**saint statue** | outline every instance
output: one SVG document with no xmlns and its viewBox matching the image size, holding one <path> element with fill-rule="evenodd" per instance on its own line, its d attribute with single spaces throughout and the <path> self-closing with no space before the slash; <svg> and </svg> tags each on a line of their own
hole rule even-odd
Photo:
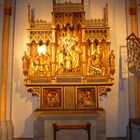
<svg viewBox="0 0 140 140">
<path fill-rule="evenodd" d="M 72 68 L 72 59 L 69 52 L 68 54 L 67 52 L 67 56 L 65 58 L 66 62 L 65 67 L 67 72 L 71 72 Z"/>
<path fill-rule="evenodd" d="M 112 50 L 109 56 L 109 63 L 110 69 L 110 73 L 112 76 L 115 72 L 115 58 L 114 51 Z"/>
<path fill-rule="evenodd" d="M 78 71 L 80 63 L 80 55 L 81 51 L 79 46 L 77 46 L 79 45 L 75 46 L 72 57 L 73 58 L 72 61 L 72 65 L 73 71 L 76 71 L 74 72 Z"/>
<path fill-rule="evenodd" d="M 28 74 L 29 62 L 29 58 L 25 50 L 24 55 L 22 59 L 23 63 L 23 73 L 26 77 Z"/>
</svg>

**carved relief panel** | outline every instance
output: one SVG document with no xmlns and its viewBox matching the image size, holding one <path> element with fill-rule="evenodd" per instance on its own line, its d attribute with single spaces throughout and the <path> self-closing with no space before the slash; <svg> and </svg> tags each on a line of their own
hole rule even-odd
<svg viewBox="0 0 140 140">
<path fill-rule="evenodd" d="M 77 109 L 93 109 L 97 108 L 97 92 L 96 87 L 77 87 Z"/>
<path fill-rule="evenodd" d="M 109 51 L 109 47 L 106 41 L 104 40 L 103 39 L 100 43 L 96 38 L 92 43 L 89 39 L 86 44 L 87 52 L 86 50 L 87 62 L 87 76 L 104 77 L 108 77 L 106 76 L 110 75 L 109 70 L 109 55 L 108 57 Z"/>
<path fill-rule="evenodd" d="M 41 108 L 48 109 L 62 109 L 63 107 L 63 91 L 62 87 L 44 87 L 43 90 L 43 107 Z"/>
<path fill-rule="evenodd" d="M 45 43 L 44 43 L 41 41 L 38 43 L 34 41 L 32 41 L 29 47 L 30 54 L 30 58 L 25 52 L 25 56 L 24 54 L 23 58 L 24 74 L 28 76 L 27 77 L 28 79 L 36 77 L 36 78 L 45 77 L 50 77 L 51 75 L 51 45 L 49 41 Z"/>
<path fill-rule="evenodd" d="M 65 75 L 69 73 L 69 74 L 73 75 L 78 74 L 82 74 L 82 66 L 81 68 L 82 62 L 82 40 L 82 13 L 74 13 L 71 8 L 70 10 L 68 4 L 69 5 L 73 4 L 71 3 L 66 3 L 63 5 L 61 5 L 63 9 L 66 6 L 68 6 L 67 8 L 68 12 L 64 13 L 53 12 L 53 15 L 55 23 L 54 25 L 56 30 L 55 32 L 56 50 L 56 75 Z"/>
<path fill-rule="evenodd" d="M 78 35 L 77 35 L 73 26 L 67 25 L 66 27 L 62 29 L 58 28 L 59 32 L 57 36 L 58 36 L 56 52 L 56 75 L 64 75 L 69 73 L 70 74 L 80 74 L 82 71 L 81 72 L 82 55 L 82 46 L 80 44 Z"/>
</svg>

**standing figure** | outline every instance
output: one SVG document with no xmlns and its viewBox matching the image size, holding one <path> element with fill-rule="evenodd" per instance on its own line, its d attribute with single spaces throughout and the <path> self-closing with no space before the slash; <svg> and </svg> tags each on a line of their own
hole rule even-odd
<svg viewBox="0 0 140 140">
<path fill-rule="evenodd" d="M 109 61 L 110 73 L 112 76 L 115 72 L 115 58 L 114 51 L 112 50 L 109 56 Z"/>
<path fill-rule="evenodd" d="M 57 66 L 57 72 L 59 73 L 63 73 L 65 65 L 64 51 L 65 50 L 62 49 L 58 50 L 57 55 L 57 63 L 58 61 Z"/>
<path fill-rule="evenodd" d="M 81 51 L 79 47 L 80 46 L 75 46 L 75 49 L 73 53 L 73 58 L 72 63 L 73 67 L 72 65 L 74 71 L 77 72 L 79 70 L 80 60 L 80 55 Z"/>
<path fill-rule="evenodd" d="M 72 59 L 69 52 L 68 54 L 67 52 L 67 56 L 65 57 L 66 61 L 66 70 L 67 72 L 71 72 L 72 68 Z"/>
<path fill-rule="evenodd" d="M 28 74 L 29 62 L 29 58 L 26 52 L 24 52 L 24 55 L 22 59 L 23 63 L 23 73 L 26 77 Z"/>
</svg>

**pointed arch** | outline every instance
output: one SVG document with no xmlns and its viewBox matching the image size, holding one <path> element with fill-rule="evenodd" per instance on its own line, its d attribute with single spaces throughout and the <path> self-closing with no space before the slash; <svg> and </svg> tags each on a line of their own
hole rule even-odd
<svg viewBox="0 0 140 140">
<path fill-rule="evenodd" d="M 93 41 L 97 47 L 99 44 L 99 39 L 95 38 Z"/>
<path fill-rule="evenodd" d="M 86 43 L 89 39 L 91 43 L 92 41 L 92 39 L 90 35 L 88 34 L 85 38 Z"/>
<path fill-rule="evenodd" d="M 76 25 L 76 30 L 78 30 L 79 31 L 82 27 L 81 23 L 79 21 Z"/>
</svg>

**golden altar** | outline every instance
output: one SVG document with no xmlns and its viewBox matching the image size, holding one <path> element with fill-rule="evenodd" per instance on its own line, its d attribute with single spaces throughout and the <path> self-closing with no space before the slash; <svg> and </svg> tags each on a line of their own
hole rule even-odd
<svg viewBox="0 0 140 140">
<path fill-rule="evenodd" d="M 22 58 L 23 62 L 23 73 L 25 77 L 24 82 L 25 85 L 28 89 L 28 91 L 39 97 L 40 103 L 39 109 L 50 110 L 71 110 L 75 111 L 80 110 L 91 110 L 99 108 L 98 101 L 99 95 L 107 91 L 114 84 L 114 80 L 113 76 L 115 72 L 115 56 L 113 50 L 110 51 L 110 28 L 108 22 L 108 5 L 105 6 L 104 11 L 104 15 L 102 19 L 85 19 L 84 0 L 79 3 L 66 2 L 62 3 L 58 3 L 54 0 L 53 1 L 52 21 L 48 22 L 44 20 L 39 20 L 34 18 L 34 10 L 28 5 L 28 26 L 27 30 L 28 34 L 27 50 Z"/>
</svg>

